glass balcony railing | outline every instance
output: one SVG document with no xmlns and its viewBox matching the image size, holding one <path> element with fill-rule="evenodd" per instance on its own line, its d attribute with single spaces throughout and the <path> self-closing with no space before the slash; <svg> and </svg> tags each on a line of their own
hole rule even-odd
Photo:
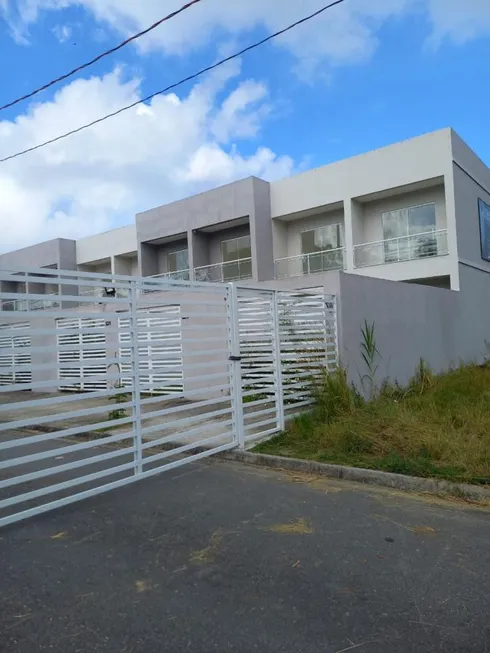
<svg viewBox="0 0 490 653">
<path fill-rule="evenodd" d="M 439 256 L 448 255 L 447 229 L 441 229 L 373 242 L 361 244 L 354 247 L 354 267 L 363 267 L 387 264 L 396 262 L 409 261 Z"/>
<path fill-rule="evenodd" d="M 205 266 L 198 267 L 194 269 L 195 281 L 214 282 L 228 282 L 248 279 L 252 278 L 252 258 L 246 258 L 234 261 L 226 262 Z"/>
<path fill-rule="evenodd" d="M 150 278 L 157 279 L 169 280 L 186 281 L 190 281 L 190 272 L 189 268 L 184 270 L 172 271 L 160 274 L 154 275 Z"/>
<path fill-rule="evenodd" d="M 5 301 L 1 303 L 1 311 L 31 311 L 55 308 L 59 307 L 60 303 L 59 299 L 54 299 L 36 300 L 22 299 Z"/>
<path fill-rule="evenodd" d="M 344 248 L 337 248 L 311 253 L 277 259 L 275 262 L 275 275 L 276 279 L 306 275 L 334 270 L 339 270 L 344 268 Z"/>
<path fill-rule="evenodd" d="M 143 291 L 143 294 L 155 293 L 161 291 L 162 285 L 157 282 L 164 281 L 190 281 L 190 270 L 188 269 L 182 270 L 169 272 L 153 275 L 147 278 L 148 283 Z M 150 282 L 154 281 L 154 287 Z"/>
</svg>

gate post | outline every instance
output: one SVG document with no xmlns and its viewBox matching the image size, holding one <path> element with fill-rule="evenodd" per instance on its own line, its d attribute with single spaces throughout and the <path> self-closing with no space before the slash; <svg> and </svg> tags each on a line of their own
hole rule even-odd
<svg viewBox="0 0 490 653">
<path fill-rule="evenodd" d="M 275 371 L 275 388 L 278 426 L 281 431 L 285 430 L 284 398 L 282 372 L 281 345 L 281 339 L 279 313 L 278 298 L 278 291 L 274 290 L 272 300 L 272 320 L 274 336 L 274 349 L 273 356 Z"/>
<path fill-rule="evenodd" d="M 137 308 L 138 296 L 138 288 L 135 281 L 130 281 L 130 302 L 129 306 L 130 316 L 130 339 L 132 355 L 132 369 L 133 387 L 132 391 L 133 409 L 133 430 L 135 451 L 134 456 L 134 473 L 137 475 L 142 473 L 142 456 L 141 411 L 140 367 L 139 360 L 138 306 Z"/>
<path fill-rule="evenodd" d="M 239 449 L 243 450 L 245 447 L 245 431 L 243 407 L 242 374 L 241 376 L 241 348 L 240 343 L 239 320 L 238 295 L 236 285 L 231 282 L 228 286 L 228 322 L 230 363 L 232 414 L 232 425 L 234 438 Z"/>
</svg>

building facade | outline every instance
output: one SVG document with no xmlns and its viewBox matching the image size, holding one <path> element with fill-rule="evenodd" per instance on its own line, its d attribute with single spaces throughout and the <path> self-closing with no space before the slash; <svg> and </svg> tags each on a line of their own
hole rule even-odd
<svg viewBox="0 0 490 653">
<path fill-rule="evenodd" d="M 27 266 L 199 281 L 247 281 L 258 283 L 285 280 L 288 287 L 335 287 L 336 271 L 397 281 L 415 282 L 456 290 L 460 290 L 459 263 L 472 263 L 490 272 L 490 263 L 482 258 L 481 214 L 490 203 L 490 171 L 452 129 L 445 129 L 271 183 L 252 177 L 138 214 L 133 225 L 74 241 L 62 238 L 0 255 L 0 267 L 7 270 Z M 34 292 L 52 294 L 59 290 L 39 284 Z"/>
<path fill-rule="evenodd" d="M 137 214 L 135 224 L 74 241 L 61 238 L 0 255 L 0 270 L 8 272 L 0 283 L 1 328 L 11 332 L 13 321 L 23 320 L 22 312 L 30 312 L 30 322 L 43 320 L 42 309 L 67 309 L 71 316 L 81 309 L 62 296 L 96 295 L 91 305 L 85 297 L 82 306 L 87 318 L 102 311 L 96 296 L 107 296 L 107 276 L 97 287 L 95 275 L 87 287 L 79 280 L 76 287 L 62 276 L 53 284 L 52 269 L 105 275 L 182 281 L 235 282 L 258 289 L 315 290 L 336 296 L 338 356 L 349 371 L 351 382 L 358 382 L 362 361 L 359 350 L 360 330 L 364 322 L 376 323 L 380 377 L 405 383 L 422 356 L 437 372 L 463 360 L 485 360 L 490 354 L 490 170 L 452 129 L 445 129 L 271 183 L 253 177 Z M 46 268 L 46 283 L 36 274 L 34 283 L 22 279 L 28 269 Z M 185 351 L 183 343 L 174 364 L 182 369 Z M 52 336 L 51 347 L 65 347 L 61 337 Z M 105 340 L 98 355 L 104 359 L 107 345 Z M 177 286 L 171 310 L 179 304 Z M 52 368 L 52 374 L 62 379 L 62 371 Z M 170 339 L 185 338 L 170 330 Z M 179 314 L 179 325 L 190 317 Z M 56 360 L 62 361 L 61 349 Z"/>
</svg>

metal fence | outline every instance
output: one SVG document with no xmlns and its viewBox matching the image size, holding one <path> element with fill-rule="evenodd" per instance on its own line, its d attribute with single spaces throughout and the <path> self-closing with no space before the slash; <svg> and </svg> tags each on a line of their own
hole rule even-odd
<svg viewBox="0 0 490 653">
<path fill-rule="evenodd" d="M 244 446 L 283 430 L 286 418 L 310 405 L 310 376 L 323 367 L 337 364 L 335 298 L 320 294 L 294 293 L 238 287 L 233 284 L 198 283 L 42 269 L 22 272 L 26 286 L 41 289 L 43 283 L 58 284 L 62 293 L 42 311 L 32 303 L 42 301 L 42 293 L 24 293 L 22 310 L 0 311 L 0 526 L 107 491 L 213 454 Z M 19 273 L 0 271 L 0 301 L 16 302 L 19 294 L 11 291 Z"/>
</svg>

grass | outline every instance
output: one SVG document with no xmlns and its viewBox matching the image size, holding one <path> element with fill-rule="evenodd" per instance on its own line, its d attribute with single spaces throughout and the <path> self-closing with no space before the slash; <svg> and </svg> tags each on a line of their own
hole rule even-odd
<svg viewBox="0 0 490 653">
<path fill-rule="evenodd" d="M 313 410 L 298 417 L 290 423 L 286 432 L 256 447 L 257 452 L 300 458 L 424 477 L 431 477 L 478 484 L 490 484 L 490 365 L 466 365 L 442 375 L 433 375 L 421 361 L 414 377 L 407 388 L 383 386 L 370 401 L 364 401 L 360 395 L 348 385 L 345 372 L 340 369 L 332 374 L 326 374 L 315 389 L 316 403 Z"/>
</svg>

